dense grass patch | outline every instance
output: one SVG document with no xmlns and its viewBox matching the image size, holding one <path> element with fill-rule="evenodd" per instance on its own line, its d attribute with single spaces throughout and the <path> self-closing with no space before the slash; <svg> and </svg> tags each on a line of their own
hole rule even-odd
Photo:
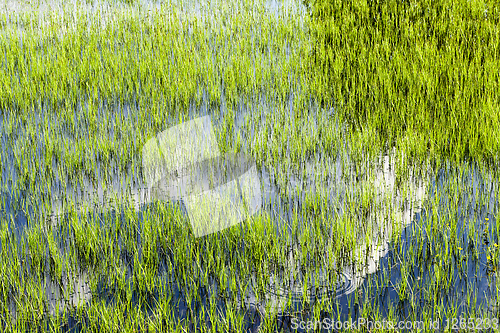
<svg viewBox="0 0 500 333">
<path fill-rule="evenodd" d="M 498 156 L 500 145 L 498 133 L 500 108 L 499 81 L 500 75 L 497 69 L 500 58 L 500 5 L 495 1 L 367 1 L 303 0 L 308 7 L 315 46 L 312 58 L 317 67 L 316 76 L 317 84 L 322 87 L 327 101 L 333 96 L 341 106 L 340 111 L 353 127 L 362 130 L 371 128 L 380 133 L 380 137 L 390 145 L 398 143 L 408 148 L 410 155 L 425 156 L 429 154 L 434 158 L 450 157 L 455 160 L 472 159 L 491 159 Z"/>
</svg>

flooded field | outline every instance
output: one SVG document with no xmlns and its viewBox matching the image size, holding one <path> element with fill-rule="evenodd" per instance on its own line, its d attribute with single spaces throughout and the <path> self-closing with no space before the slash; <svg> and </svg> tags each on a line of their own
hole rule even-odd
<svg viewBox="0 0 500 333">
<path fill-rule="evenodd" d="M 8 1 L 0 10 L 0 87 L 10 87 L 0 92 L 1 189 L 0 212 L 0 327 L 5 331 L 159 331 L 178 332 L 384 331 L 377 323 L 406 323 L 400 331 L 438 331 L 464 329 L 464 317 L 484 331 L 497 330 L 499 314 L 497 276 L 499 253 L 498 199 L 500 194 L 498 161 L 417 159 L 407 143 L 381 144 L 380 134 L 372 130 L 354 131 L 343 116 L 341 98 L 322 103 L 315 94 L 318 88 L 305 57 L 313 50 L 305 7 L 300 2 L 140 2 L 64 2 Z"/>
</svg>

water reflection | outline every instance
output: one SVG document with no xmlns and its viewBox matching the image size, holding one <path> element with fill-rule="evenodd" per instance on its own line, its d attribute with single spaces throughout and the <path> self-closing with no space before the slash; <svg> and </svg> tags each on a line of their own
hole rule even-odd
<svg viewBox="0 0 500 333">
<path fill-rule="evenodd" d="M 48 313 L 53 316 L 57 313 L 62 313 L 66 311 L 66 309 L 71 309 L 82 305 L 91 301 L 92 296 L 89 284 L 88 283 L 88 274 L 87 270 L 82 269 L 79 267 L 73 272 L 65 273 L 61 279 L 62 283 L 54 280 L 47 275 L 45 277 L 45 294 L 47 295 L 48 307 Z"/>
<path fill-rule="evenodd" d="M 33 271 L 29 268 L 39 267 L 34 263 L 34 256 L 29 249 L 25 257 L 21 257 L 19 269 L 21 273 L 25 274 L 20 282 L 31 287 L 35 286 L 34 290 L 31 290 L 34 304 L 29 305 L 36 310 L 36 303 L 43 304 L 44 312 L 53 315 L 62 313 L 69 309 L 83 305 L 91 300 L 92 296 L 88 281 L 88 272 L 87 268 L 81 267 L 77 261 L 75 270 L 67 267 L 63 268 L 61 274 L 60 278 L 56 278 L 47 265 L 43 271 Z M 16 241 L 18 250 L 25 247 L 21 243 L 22 240 L 26 241 L 26 235 L 29 231 L 37 233 L 36 228 L 42 228 L 37 231 L 48 232 L 48 229 L 42 225 L 36 225 L 34 217 L 36 215 L 33 206 L 24 211 L 15 207 L 19 204 L 17 199 L 11 194 L 7 193 L 2 194 L 3 203 L 1 211 L 2 220 L 8 222 L 9 231 L 14 237 Z M 15 294 L 6 305 L 11 315 L 11 321 L 14 323 L 18 318 L 17 306 L 26 307 L 25 300 L 21 299 Z M 64 256 L 65 251 L 63 247 L 53 249 L 59 254 L 42 251 L 43 256 L 49 258 L 53 255 L 59 255 Z M 2 243 L 0 239 L 0 248 L 9 247 L 8 243 Z M 26 206 L 22 202 L 20 206 Z M 41 245 L 43 249 L 45 245 Z M 36 287 L 38 283 L 38 290 Z"/>
<path fill-rule="evenodd" d="M 240 1 L 210 1 L 174 0 L 170 2 L 145 0 L 136 0 L 131 3 L 120 1 L 104 1 L 100 0 L 86 1 L 77 1 L 45 0 L 34 2 L 30 2 L 19 0 L 5 0 L 0 6 L 0 16 L 5 15 L 5 23 L 0 29 L 0 35 L 8 35 L 8 31 L 23 35 L 32 28 L 32 24 L 27 23 L 21 19 L 26 13 L 36 14 L 40 30 L 44 30 L 48 25 L 49 17 L 59 22 L 66 20 L 70 24 L 63 24 L 57 33 L 60 38 L 76 28 L 76 14 L 82 14 L 87 23 L 88 30 L 93 29 L 104 29 L 116 19 L 117 15 L 124 14 L 131 15 L 144 20 L 150 19 L 155 15 L 170 5 L 183 15 L 187 17 L 196 17 L 200 25 L 207 27 L 220 24 L 222 19 L 226 21 L 231 19 L 233 14 L 238 13 L 246 8 Z M 281 17 L 284 21 L 291 15 L 305 17 L 305 6 L 300 2 L 289 0 L 282 1 L 272 0 L 263 0 L 261 4 L 254 6 L 276 17 Z"/>
<path fill-rule="evenodd" d="M 67 213 L 73 206 L 83 211 L 98 212 L 110 211 L 116 215 L 128 202 L 139 215 L 152 208 L 148 205 L 155 201 L 170 201 L 183 208 L 188 221 L 203 220 L 203 216 L 192 216 L 199 204 L 190 196 L 204 194 L 212 201 L 208 205 L 220 212 L 224 207 L 215 206 L 220 198 L 230 198 L 231 203 L 225 208 L 240 215 L 231 219 L 233 223 L 197 230 L 195 224 L 187 225 L 196 237 L 219 232 L 246 219 L 260 211 L 269 214 L 287 259 L 284 266 L 269 267 L 269 277 L 265 284 L 265 299 L 257 298 L 258 282 L 252 279 L 246 293 L 237 300 L 242 308 L 263 314 L 270 311 L 285 317 L 319 300 L 337 300 L 341 306 L 341 312 L 347 316 L 357 291 L 381 309 L 399 302 L 398 292 L 404 278 L 412 277 L 407 283 L 411 290 L 420 290 L 419 301 L 425 303 L 425 285 L 434 272 L 437 259 L 426 257 L 436 240 L 428 233 L 426 224 L 432 214 L 446 214 L 450 207 L 457 206 L 460 218 L 456 231 L 462 244 L 481 243 L 484 231 L 496 225 L 492 214 L 497 208 L 495 194 L 498 184 L 492 174 L 482 173 L 474 166 L 457 173 L 451 165 L 434 175 L 417 178 L 411 169 L 408 183 L 398 184 L 395 169 L 396 152 L 379 156 L 377 166 L 366 165 L 359 180 L 352 176 L 355 162 L 349 156 L 349 146 L 334 157 L 322 152 L 304 162 L 303 173 L 287 172 L 284 182 L 278 162 L 275 168 L 268 165 L 259 166 L 245 153 L 221 156 L 210 118 L 219 119 L 216 115 L 198 116 L 207 112 L 203 111 L 190 110 L 195 131 L 176 136 L 180 144 L 164 131 L 155 139 L 167 152 L 162 156 L 181 157 L 168 160 L 176 163 L 158 163 L 159 147 L 144 166 L 145 181 L 129 181 L 136 171 L 124 175 L 117 172 L 109 184 L 102 186 L 83 176 L 75 188 L 54 187 L 50 224 L 43 227 L 47 233 L 67 223 Z M 484 253 L 480 253 L 476 263 L 470 256 L 464 263 L 454 262 L 455 272 L 450 278 L 453 282 L 446 302 L 466 310 L 472 307 L 467 301 L 467 292 L 478 298 L 478 304 L 488 304 L 489 311 L 497 311 L 495 291 L 496 276 Z M 63 311 L 96 298 L 105 298 L 113 294 L 112 283 L 102 282 L 92 295 L 87 279 L 94 271 L 77 267 L 74 272 L 63 273 L 63 280 L 57 282 L 47 273 L 41 282 L 48 302 L 47 312 L 54 314 L 57 307 Z M 287 239 L 279 237 L 284 234 L 292 235 L 295 214 L 312 194 L 320 194 L 329 208 L 321 219 L 330 240 L 304 262 L 300 255 L 305 245 L 291 236 Z M 354 194 L 368 192 L 367 197 L 373 189 L 374 203 L 368 212 L 363 212 L 363 195 L 355 196 L 354 204 L 361 206 L 358 218 L 351 221 L 357 234 L 355 251 L 344 255 L 355 261 L 357 265 L 332 264 L 329 250 L 337 241 L 334 224 L 349 216 Z M 3 209 L 7 211 L 6 220 L 20 247 L 22 230 L 38 224 L 29 217 L 35 210 L 18 201 L 25 195 L 19 191 L 3 197 Z M 244 127 L 246 117 L 263 119 L 276 110 L 265 105 L 262 110 L 240 109 L 237 116 L 238 130 Z M 120 248 L 120 264 L 127 269 L 127 280 L 132 275 L 134 255 Z M 176 285 L 180 281 L 160 260 L 158 274 L 167 284 Z M 211 277 L 203 297 L 216 297 L 220 287 Z M 490 217 L 469 237 L 469 221 L 478 217 Z M 3 187 L 15 176 L 11 165 L 3 165 Z M 440 200 L 435 212 L 422 210 L 425 200 L 435 201 Z M 411 263 L 412 272 L 403 271 L 400 264 L 394 264 L 399 260 Z M 172 287 L 173 298 L 185 297 L 180 287 Z M 409 250 L 416 245 L 423 261 L 415 262 L 415 253 Z M 394 233 L 403 251 L 395 251 L 392 237 Z M 186 304 L 175 310 L 180 319 L 186 312 Z M 299 217 L 301 227 L 312 222 Z M 209 147 L 201 155 L 195 147 Z M 304 269 L 315 273 L 309 276 L 303 275 Z M 164 168 L 160 173 L 153 172 L 159 165 Z M 318 249 L 320 244 L 313 244 L 307 248 Z M 462 196 L 458 199 L 450 195 L 456 192 Z M 218 200 L 214 195 L 216 188 L 220 191 Z M 458 189 L 450 188 L 450 182 Z M 185 150 L 182 146 L 194 148 Z M 332 267 L 339 269 L 332 273 Z"/>
<path fill-rule="evenodd" d="M 240 193 L 244 193 L 246 179 L 258 179 L 260 194 L 254 204 L 246 204 L 256 212 L 259 208 L 270 213 L 278 235 L 288 229 L 293 218 L 293 212 L 289 203 L 303 204 L 307 193 L 328 193 L 326 199 L 332 208 L 331 217 L 341 217 L 347 215 L 347 194 L 371 188 L 375 191 L 375 209 L 369 211 L 368 215 L 358 221 L 359 242 L 355 251 L 345 256 L 356 259 L 357 265 L 344 267 L 336 276 L 331 274 L 328 251 L 320 252 L 316 261 L 304 262 L 300 260 L 301 245 L 293 242 L 283 243 L 288 259 L 285 266 L 278 270 L 271 269 L 269 279 L 266 283 L 266 299 L 256 299 L 256 281 L 252 281 L 246 295 L 239 299 L 241 307 L 263 313 L 270 311 L 285 315 L 291 311 L 287 303 L 291 298 L 293 307 L 297 310 L 312 302 L 322 299 L 337 299 L 346 308 L 350 296 L 360 287 L 367 295 L 380 293 L 372 284 L 376 281 L 381 285 L 384 274 L 390 273 L 392 283 L 396 286 L 405 273 L 394 266 L 394 251 L 391 247 L 393 231 L 388 221 L 399 221 L 401 246 L 407 249 L 418 239 L 422 239 L 422 251 L 426 251 L 425 237 L 417 231 L 426 229 L 422 224 L 432 212 L 421 210 L 427 194 L 433 200 L 447 189 L 443 186 L 455 176 L 446 168 L 429 180 L 410 176 L 408 183 L 396 185 L 396 174 L 394 166 L 395 153 L 379 156 L 379 166 L 359 182 L 352 182 L 344 176 L 346 168 L 353 166 L 348 163 L 343 163 L 341 158 L 315 157 L 305 163 L 304 174 L 290 175 L 286 184 L 282 186 L 277 180 L 277 170 L 268 166 L 257 167 L 243 154 L 239 155 L 211 158 L 193 164 L 188 174 L 201 180 L 192 182 L 200 187 L 186 190 L 176 197 L 176 191 L 171 191 L 175 178 L 160 178 L 152 189 L 147 188 L 146 182 L 130 187 L 124 186 L 117 175 L 111 187 L 95 190 L 91 181 L 83 182 L 76 193 L 69 189 L 57 195 L 66 199 L 53 202 L 52 227 L 56 227 L 64 221 L 67 204 L 74 201 L 77 207 L 89 207 L 98 211 L 119 209 L 121 202 L 111 200 L 118 197 L 129 198 L 138 212 L 147 208 L 147 204 L 155 200 L 168 200 L 189 197 L 189 193 L 201 193 L 215 189 L 233 179 L 240 179 Z M 46 276 L 44 284 L 49 305 L 47 310 L 53 315 L 56 308 L 63 310 L 91 301 L 92 297 L 87 280 L 89 272 L 78 268 L 75 273 L 70 273 L 61 284 Z M 468 276 L 477 278 L 456 279 L 453 284 L 456 291 L 447 299 L 466 309 L 470 306 L 458 290 L 468 290 L 484 301 L 489 299 L 479 294 L 494 295 L 495 274 L 487 278 L 485 254 L 480 256 L 480 274 L 477 264 L 469 258 L 464 266 Z M 461 176 L 461 184 L 470 184 L 470 193 L 465 191 L 463 201 L 473 205 L 479 205 L 475 198 L 485 191 L 490 194 L 484 198 L 486 205 L 482 214 L 493 211 L 496 204 L 494 197 L 495 180 L 490 176 L 483 179 L 477 169 L 472 168 Z M 27 228 L 30 223 L 25 215 L 17 213 L 12 215 L 11 233 Z M 398 299 L 397 289 L 392 287 L 383 300 L 372 300 L 380 303 L 381 307 Z M 411 288 L 419 288 L 418 276 L 422 282 L 433 270 L 430 265 L 426 274 L 416 272 Z M 458 233 L 463 235 L 469 234 L 465 217 L 458 225 Z M 212 279 L 207 296 L 217 294 L 219 287 Z M 3 206 L 8 211 L 17 210 L 8 197 Z M 318 273 L 312 276 L 300 275 L 304 267 Z M 175 283 L 176 278 L 167 274 L 165 278 L 166 283 Z M 121 263 L 131 271 L 132 267 L 124 256 Z M 493 312 L 496 308 L 496 303 L 492 297 L 489 307 Z M 327 165 L 327 176 L 317 177 Z M 184 202 L 186 213 L 195 209 Z M 336 241 L 335 235 L 331 229 L 330 244 Z M 472 214 L 467 206 L 463 206 L 462 213 Z M 232 203 L 244 212 L 244 205 Z M 228 226 L 220 226 L 210 231 L 220 230 Z M 401 260 L 415 260 L 408 253 L 408 257 Z M 250 171 L 251 177 L 240 178 Z M 216 170 L 227 170 L 227 173 L 217 173 Z M 75 290 L 73 294 L 68 292 L 70 286 Z M 253 197 L 247 194 L 241 197 Z M 308 287 L 304 288 L 306 279 Z"/>
<path fill-rule="evenodd" d="M 283 312 L 291 302 L 292 309 L 298 310 L 304 306 L 303 302 L 311 303 L 323 299 L 344 299 L 362 285 L 367 276 L 376 272 L 381 259 L 387 256 L 393 234 L 392 225 L 398 225 L 402 230 L 412 222 L 416 214 L 420 213 L 426 196 L 426 179 L 416 179 L 411 173 L 407 184 L 395 185 L 396 178 L 394 165 L 395 161 L 395 152 L 389 155 L 379 156 L 379 168 L 366 181 L 355 184 L 356 187 L 367 189 L 372 187 L 376 193 L 375 208 L 365 218 L 359 219 L 353 229 L 359 238 L 354 252 L 347 253 L 346 257 L 353 259 L 357 265 L 329 264 L 329 256 L 332 252 L 332 247 L 338 236 L 333 231 L 333 226 L 329 227 L 330 241 L 315 256 L 314 264 L 312 258 L 305 262 L 300 262 L 301 247 L 307 246 L 296 241 L 285 247 L 288 258 L 286 266 L 277 268 L 275 273 L 271 272 L 267 288 L 268 294 L 266 299 L 257 302 L 253 294 L 246 299 L 247 304 L 257 306 L 260 312 Z M 345 214 L 342 210 L 343 202 L 339 199 L 349 184 L 341 177 L 343 166 L 340 159 L 328 161 L 329 173 L 328 181 L 315 181 L 317 171 L 325 161 L 318 159 L 307 162 L 306 173 L 302 180 L 292 177 L 288 185 L 295 188 L 300 187 L 305 193 L 324 190 L 336 211 L 335 215 L 340 218 Z M 263 207 L 272 206 L 274 210 L 285 207 L 279 195 L 281 189 L 272 189 L 264 202 Z M 277 221 L 285 219 L 291 221 L 292 217 L 282 211 L 273 215 Z M 303 276 L 305 271 L 314 272 L 308 277 Z M 332 276 L 336 276 L 337 283 L 331 284 Z M 304 202 L 303 198 L 295 198 L 295 202 Z M 331 218 L 329 223 L 336 223 Z M 404 187 L 406 193 L 401 193 Z M 332 268 L 337 271 L 332 273 Z M 256 283 L 252 281 L 255 288 Z"/>
</svg>

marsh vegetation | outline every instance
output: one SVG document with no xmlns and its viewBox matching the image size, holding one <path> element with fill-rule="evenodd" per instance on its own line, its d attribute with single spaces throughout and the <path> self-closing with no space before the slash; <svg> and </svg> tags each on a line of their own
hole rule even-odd
<svg viewBox="0 0 500 333">
<path fill-rule="evenodd" d="M 498 4 L 468 2 L 465 12 L 444 2 L 438 4 L 388 1 L 377 7 L 368 2 L 342 7 L 336 1 L 324 10 L 292 2 L 283 3 L 245 0 L 226 2 L 112 3 L 93 1 L 58 4 L 59 11 L 0 10 L 0 188 L 0 327 L 5 331 L 210 331 L 292 331 L 292 319 L 311 320 L 330 318 L 335 320 L 438 321 L 442 327 L 455 318 L 481 318 L 492 325 L 499 315 L 496 277 L 499 258 L 498 187 L 498 73 L 492 69 L 498 61 Z M 221 155 L 244 153 L 255 162 L 262 188 L 262 209 L 238 225 L 201 237 L 195 237 L 182 202 L 141 196 L 146 185 L 141 161 L 144 144 L 169 127 L 209 115 Z M 454 17 L 454 25 L 445 25 L 444 17 Z M 436 22 L 436 30 L 424 30 Z"/>
</svg>

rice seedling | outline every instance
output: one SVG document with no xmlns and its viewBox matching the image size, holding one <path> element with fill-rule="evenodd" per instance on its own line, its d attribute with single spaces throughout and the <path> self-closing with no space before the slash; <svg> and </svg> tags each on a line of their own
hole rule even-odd
<svg viewBox="0 0 500 333">
<path fill-rule="evenodd" d="M 274 17 L 272 6 L 263 1 L 244 0 L 228 3 L 168 3 L 130 2 L 105 6 L 101 3 L 61 3 L 60 11 L 0 13 L 0 132 L 2 185 L 0 254 L 2 263 L 0 320 L 3 330 L 68 330 L 72 316 L 80 330 L 247 331 L 257 324 L 262 332 L 286 329 L 286 317 L 314 320 L 325 316 L 344 321 L 348 316 L 376 321 L 405 319 L 444 322 L 463 315 L 496 316 L 495 307 L 479 312 L 486 298 L 496 299 L 498 292 L 493 276 L 498 267 L 498 173 L 495 169 L 498 154 L 496 80 L 492 70 L 495 59 L 497 5 L 486 2 L 487 15 L 469 5 L 395 3 L 348 3 L 342 8 L 335 3 L 315 2 L 312 8 L 290 0 Z M 146 200 L 141 152 L 148 141 L 166 129 L 208 115 L 212 118 L 215 139 L 221 154 L 241 153 L 254 158 L 262 192 L 261 210 L 226 229 L 199 238 L 190 223 L 190 206 L 183 203 Z M 63 285 L 58 295 L 49 296 L 46 276 Z M 43 302 L 54 300 L 55 311 L 48 311 Z M 461 43 L 460 31 L 469 37 L 471 45 Z M 210 207 L 198 207 L 199 214 L 206 214 Z M 81 288 L 86 296 L 72 298 Z M 61 305 L 70 299 L 75 308 Z M 455 25 L 444 24 L 452 17 Z"/>
</svg>

